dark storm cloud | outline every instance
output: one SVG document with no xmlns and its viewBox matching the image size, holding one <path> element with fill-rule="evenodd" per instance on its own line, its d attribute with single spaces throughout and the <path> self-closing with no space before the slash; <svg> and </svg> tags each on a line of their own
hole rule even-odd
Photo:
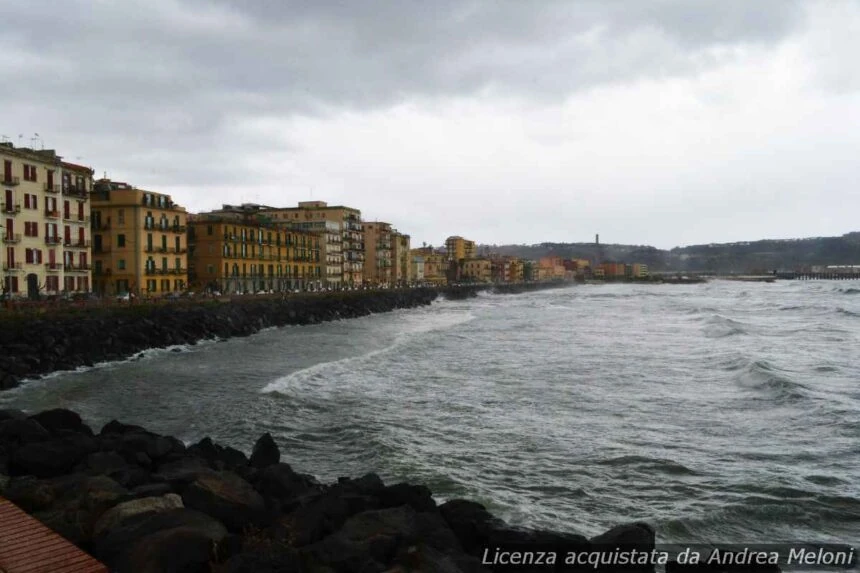
<svg viewBox="0 0 860 573">
<path fill-rule="evenodd" d="M 350 1 L 128 0 L 31 0 L 0 5 L 4 33 L 0 39 L 0 73 L 5 80 L 0 102 L 0 123 L 6 136 L 39 131 L 50 146 L 69 156 L 142 185 L 184 187 L 200 197 L 216 191 L 225 201 L 240 188 L 277 184 L 283 170 L 268 171 L 252 158 L 273 145 L 272 166 L 292 150 L 251 125 L 301 115 L 323 118 L 344 111 L 361 114 L 404 103 L 463 98 L 511 99 L 539 105 L 557 102 L 596 87 L 693 75 L 737 57 L 743 49 L 777 45 L 805 25 L 805 5 L 791 0 L 725 0 L 709 2 L 682 0 L 517 0 L 501 1 L 461 0 L 366 2 Z"/>
</svg>

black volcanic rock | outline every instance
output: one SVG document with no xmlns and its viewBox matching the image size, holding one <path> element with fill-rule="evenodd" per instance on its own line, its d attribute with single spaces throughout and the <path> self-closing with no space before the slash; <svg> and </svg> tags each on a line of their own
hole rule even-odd
<svg viewBox="0 0 860 573">
<path fill-rule="evenodd" d="M 262 524 L 265 518 L 265 506 L 263 498 L 249 483 L 233 473 L 227 471 L 205 475 L 201 475 L 183 491 L 182 499 L 186 507 L 198 510 L 219 520 L 231 531 L 242 531 L 246 526 Z"/>
<path fill-rule="evenodd" d="M 39 477 L 47 477 L 58 476 L 68 472 L 80 462 L 83 458 L 97 450 L 96 442 L 91 438 L 83 434 L 70 433 L 61 437 L 54 438 L 47 441 L 28 443 L 17 449 L 10 461 L 10 474 L 15 475 L 33 475 Z"/>
<path fill-rule="evenodd" d="M 83 433 L 89 435 L 93 435 L 92 430 L 83 423 L 80 417 L 77 413 L 66 409 L 59 408 L 41 412 L 30 417 L 37 422 L 50 433 L 55 434 L 60 431 L 65 430 Z"/>
<path fill-rule="evenodd" d="M 270 433 L 267 432 L 258 439 L 253 448 L 252 454 L 249 462 L 251 466 L 260 469 L 279 463 L 280 459 L 280 452 Z"/>
<path fill-rule="evenodd" d="M 316 572 L 401 571 L 477 572 L 504 568 L 491 564 L 485 569 L 480 559 L 486 548 L 579 550 L 619 546 L 647 551 L 655 546 L 654 530 L 644 522 L 619 526 L 589 541 L 581 535 L 515 528 L 492 516 L 481 504 L 456 499 L 437 506 L 428 487 L 404 483 L 387 486 L 375 473 L 326 485 L 282 462 L 270 435 L 259 439 L 252 465 L 242 453 L 205 439 L 186 449 L 177 439 L 113 421 L 94 437 L 81 432 L 75 416 L 55 413 L 24 418 L 14 413 L 0 423 L 0 469 L 7 459 L 12 478 L 1 477 L 4 496 L 86 551 L 91 551 L 114 571 L 312 571 Z M 653 567 L 627 568 L 627 572 L 650 573 Z M 53 430 L 49 433 L 36 420 L 43 419 Z"/>
</svg>

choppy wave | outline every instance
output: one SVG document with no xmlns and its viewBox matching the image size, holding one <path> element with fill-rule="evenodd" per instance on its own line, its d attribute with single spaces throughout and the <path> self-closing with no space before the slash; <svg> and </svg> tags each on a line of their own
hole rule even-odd
<svg viewBox="0 0 860 573">
<path fill-rule="evenodd" d="M 339 374 L 352 371 L 364 364 L 399 348 L 417 336 L 436 331 L 445 330 L 470 321 L 474 319 L 475 315 L 464 312 L 423 313 L 419 318 L 413 318 L 397 336 L 387 345 L 359 355 L 321 363 L 296 371 L 275 380 L 266 385 L 260 392 L 264 393 L 300 391 L 303 384 L 326 377 L 332 378 Z"/>
<path fill-rule="evenodd" d="M 717 314 L 705 320 L 706 325 L 703 330 L 704 334 L 707 338 L 722 338 L 732 336 L 747 334 L 747 327 L 742 322 Z"/>
</svg>

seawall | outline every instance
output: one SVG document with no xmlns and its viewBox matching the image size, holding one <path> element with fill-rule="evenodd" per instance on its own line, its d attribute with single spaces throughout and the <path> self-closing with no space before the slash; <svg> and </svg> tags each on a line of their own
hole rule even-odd
<svg viewBox="0 0 860 573">
<path fill-rule="evenodd" d="M 529 283 L 516 285 L 480 285 L 291 295 L 287 297 L 238 297 L 231 300 L 188 301 L 165 304 L 145 304 L 61 308 L 37 312 L 0 314 L 0 390 L 15 387 L 24 379 L 109 361 L 122 360 L 144 350 L 179 345 L 192 345 L 202 340 L 250 335 L 268 327 L 314 324 L 326 321 L 359 317 L 370 314 L 428 305 L 440 295 L 448 299 L 461 299 L 476 296 L 477 292 L 491 289 L 501 293 L 520 293 L 559 285 L 542 283 Z"/>
<path fill-rule="evenodd" d="M 188 447 L 177 439 L 113 420 L 95 432 L 73 411 L 57 409 L 30 415 L 14 410 L 0 410 L 0 494 L 117 572 L 156 573 L 164 571 L 249 573 L 288 572 L 370 573 L 418 571 L 447 573 L 509 570 L 511 550 L 547 553 L 551 550 L 584 551 L 612 550 L 621 544 L 647 553 L 655 547 L 655 530 L 642 523 L 620 525 L 592 539 L 572 533 L 518 529 L 496 518 L 478 503 L 457 498 L 438 505 L 428 487 L 406 483 L 386 484 L 375 473 L 325 484 L 292 468 L 269 433 L 261 436 L 250 455 L 205 438 Z M 653 573 L 653 564 L 610 570 Z M 606 570 L 586 566 L 568 570 L 596 572 Z M 558 570 L 544 566 L 517 570 Z"/>
</svg>

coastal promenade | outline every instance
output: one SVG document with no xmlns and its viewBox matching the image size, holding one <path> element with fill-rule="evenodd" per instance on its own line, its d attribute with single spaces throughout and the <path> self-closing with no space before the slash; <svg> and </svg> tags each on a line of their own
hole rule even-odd
<svg viewBox="0 0 860 573">
<path fill-rule="evenodd" d="M 139 302 L 104 305 L 95 304 L 26 308 L 0 313 L 0 390 L 15 387 L 21 380 L 60 371 L 92 366 L 97 363 L 126 359 L 144 350 L 194 344 L 200 341 L 250 335 L 265 328 L 292 325 L 304 325 L 363 316 L 376 313 L 428 305 L 441 296 L 451 300 L 476 296 L 478 292 L 492 290 L 506 295 L 562 286 L 569 283 L 545 283 L 519 283 L 500 285 L 468 285 L 440 287 L 350 291 L 258 296 L 247 296 L 213 299 L 194 299 L 155 303 Z"/>
</svg>

